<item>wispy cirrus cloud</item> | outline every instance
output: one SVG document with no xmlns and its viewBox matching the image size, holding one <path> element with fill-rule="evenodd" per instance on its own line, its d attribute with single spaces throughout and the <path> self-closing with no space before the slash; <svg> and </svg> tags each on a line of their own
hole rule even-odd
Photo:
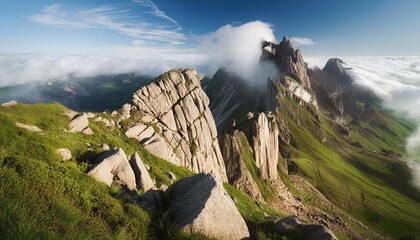
<svg viewBox="0 0 420 240">
<path fill-rule="evenodd" d="M 181 27 L 177 22 L 162 11 L 151 1 L 145 1 L 135 0 L 132 7 L 142 9 L 135 9 L 129 8 L 123 9 L 107 5 L 103 5 L 89 9 L 79 10 L 73 10 L 57 3 L 45 6 L 40 12 L 28 17 L 30 21 L 40 24 L 56 27 L 82 29 L 91 29 L 110 30 L 129 37 L 133 38 L 133 41 L 140 41 L 157 44 L 179 45 L 183 43 L 185 36 L 181 31 Z M 139 10 L 146 14 L 135 14 L 134 10 Z M 151 19 L 149 15 L 152 15 L 155 19 Z"/>
<path fill-rule="evenodd" d="M 294 46 L 310 46 L 316 44 L 313 40 L 309 38 L 299 37 L 294 37 L 290 38 L 290 39 Z"/>
<path fill-rule="evenodd" d="M 150 13 L 157 17 L 167 20 L 177 25 L 178 28 L 176 28 L 180 30 L 183 28 L 178 24 L 179 23 L 169 16 L 163 11 L 158 8 L 157 5 L 150 0 L 134 0 L 134 3 L 136 3 L 142 6 L 144 6 L 150 8 L 151 11 L 147 11 L 147 13 Z"/>
</svg>

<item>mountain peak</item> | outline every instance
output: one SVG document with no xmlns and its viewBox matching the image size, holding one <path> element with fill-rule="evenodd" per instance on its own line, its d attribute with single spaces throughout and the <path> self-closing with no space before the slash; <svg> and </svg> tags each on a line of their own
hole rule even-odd
<svg viewBox="0 0 420 240">
<path fill-rule="evenodd" d="M 309 78 L 307 74 L 305 62 L 304 61 L 300 49 L 295 50 L 293 47 L 291 42 L 287 36 L 284 36 L 282 42 L 277 44 L 270 42 L 265 41 L 262 45 L 262 54 L 260 60 L 263 61 L 270 60 L 274 60 L 280 72 L 284 74 L 292 77 L 296 80 L 307 90 L 311 91 L 311 87 Z"/>
<path fill-rule="evenodd" d="M 323 71 L 328 73 L 331 75 L 336 76 L 337 74 L 341 74 L 340 75 L 344 73 L 344 66 L 343 68 L 344 61 L 338 58 L 330 58 L 323 69 Z"/>
</svg>

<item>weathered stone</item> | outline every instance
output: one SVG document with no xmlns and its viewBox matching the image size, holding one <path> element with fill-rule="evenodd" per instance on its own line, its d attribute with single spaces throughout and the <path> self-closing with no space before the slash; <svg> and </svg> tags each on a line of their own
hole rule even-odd
<svg viewBox="0 0 420 240">
<path fill-rule="evenodd" d="M 13 101 L 9 101 L 2 104 L 0 106 L 5 107 L 9 107 L 14 106 L 18 104 L 15 100 L 11 100 Z"/>
<path fill-rule="evenodd" d="M 305 224 L 301 222 L 294 216 L 291 216 L 277 221 L 275 224 L 277 232 L 281 234 L 292 231 L 298 234 L 302 239 L 313 240 L 335 240 L 337 239 L 333 232 L 325 226 L 316 224 Z"/>
<path fill-rule="evenodd" d="M 92 130 L 88 127 L 87 127 L 80 132 L 87 135 L 91 135 L 94 134 Z"/>
<path fill-rule="evenodd" d="M 168 189 L 168 186 L 164 184 L 163 184 L 159 187 L 159 191 L 160 190 L 164 192 Z"/>
<path fill-rule="evenodd" d="M 96 115 L 95 114 L 91 112 L 87 112 L 86 115 L 88 119 L 90 119 L 96 117 Z"/>
<path fill-rule="evenodd" d="M 253 119 L 255 119 L 250 128 L 246 130 L 247 137 L 251 140 L 251 144 L 253 151 L 254 158 L 256 165 L 259 170 L 261 179 L 270 180 L 277 179 L 278 172 L 277 171 L 277 165 L 279 157 L 278 129 L 275 118 L 267 118 L 265 113 L 261 113 Z"/>
<path fill-rule="evenodd" d="M 77 114 L 78 116 L 78 113 L 74 111 L 65 111 L 61 114 L 66 116 L 70 118 L 68 119 L 73 119 Z"/>
<path fill-rule="evenodd" d="M 135 92 L 131 101 L 133 108 L 142 113 L 141 119 L 136 119 L 136 123 L 129 127 L 125 133 L 128 137 L 137 139 L 139 143 L 153 154 L 158 156 L 172 163 L 186 167 L 195 172 L 214 172 L 217 177 L 223 181 L 227 181 L 224 164 L 217 141 L 217 133 L 214 121 L 211 112 L 208 107 L 209 100 L 201 88 L 197 73 L 193 70 L 189 69 L 182 72 L 175 70 L 170 71 L 160 76 L 149 84 Z"/>
<path fill-rule="evenodd" d="M 166 172 L 166 174 L 171 181 L 175 181 L 176 179 L 175 173 L 174 175 L 172 172 Z"/>
<path fill-rule="evenodd" d="M 42 132 L 42 130 L 36 126 L 32 125 L 30 125 L 19 123 L 18 122 L 14 124 L 17 126 L 17 127 L 25 129 L 29 131 L 36 132 Z"/>
<path fill-rule="evenodd" d="M 129 163 L 126 155 L 122 149 L 118 148 L 107 151 L 100 155 L 96 161 L 100 163 L 94 167 L 94 168 L 88 173 L 99 181 L 103 182 L 109 186 L 114 182 L 118 182 L 126 186 L 130 190 L 136 189 L 136 182 L 134 173 Z"/>
<path fill-rule="evenodd" d="M 103 150 L 107 151 L 111 149 L 110 148 L 109 145 L 108 145 L 104 143 L 103 142 L 100 146 Z"/>
<path fill-rule="evenodd" d="M 115 127 L 115 123 L 112 119 L 110 120 L 104 117 L 99 117 L 101 116 L 97 117 L 93 120 L 96 122 L 102 122 L 104 123 L 106 127 L 114 128 Z"/>
<path fill-rule="evenodd" d="M 120 111 L 119 120 L 120 121 L 125 120 L 129 118 L 130 118 L 131 110 L 131 104 L 127 103 L 123 105 Z"/>
<path fill-rule="evenodd" d="M 81 132 L 88 127 L 89 122 L 86 114 L 85 113 L 81 113 L 83 114 L 76 115 L 72 120 L 69 125 L 69 132 Z"/>
<path fill-rule="evenodd" d="M 218 137 L 221 150 L 223 158 L 225 163 L 227 176 L 230 184 L 236 188 L 257 199 L 261 199 L 262 196 L 258 187 L 251 175 L 245 164 L 244 154 L 247 149 L 244 148 L 250 148 L 246 139 L 246 137 L 243 133 L 236 130 L 230 135 L 226 134 Z M 251 153 L 251 148 L 247 150 Z"/>
<path fill-rule="evenodd" d="M 155 187 L 153 182 L 146 168 L 141 160 L 140 156 L 139 156 L 136 151 L 132 156 L 129 162 L 132 168 L 135 175 L 136 183 L 138 190 L 139 188 L 144 192 L 145 192 L 154 187 Z"/>
<path fill-rule="evenodd" d="M 56 153 L 60 155 L 63 161 L 67 161 L 71 159 L 72 157 L 72 155 L 70 149 L 66 148 L 61 148 L 56 150 Z"/>
<path fill-rule="evenodd" d="M 249 232 L 246 224 L 232 200 L 224 189 L 222 185 L 213 175 L 201 173 L 191 177 L 182 179 L 171 185 L 166 191 L 166 195 L 171 196 L 172 199 L 165 214 L 171 222 L 172 226 L 190 233 L 199 233 L 211 237 L 219 239 L 243 239 L 249 237 Z"/>
</svg>

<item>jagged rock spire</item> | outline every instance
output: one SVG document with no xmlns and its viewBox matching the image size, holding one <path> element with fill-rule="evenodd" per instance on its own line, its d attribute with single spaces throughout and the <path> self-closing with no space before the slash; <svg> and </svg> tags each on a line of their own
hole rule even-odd
<svg viewBox="0 0 420 240">
<path fill-rule="evenodd" d="M 262 52 L 261 61 L 270 60 L 274 60 L 280 72 L 284 74 L 289 75 L 299 82 L 304 88 L 310 92 L 312 92 L 311 85 L 307 72 L 306 66 L 300 50 L 299 49 L 295 50 L 292 45 L 291 41 L 288 37 L 284 36 L 282 41 L 278 44 L 266 41 L 262 43 Z"/>
</svg>

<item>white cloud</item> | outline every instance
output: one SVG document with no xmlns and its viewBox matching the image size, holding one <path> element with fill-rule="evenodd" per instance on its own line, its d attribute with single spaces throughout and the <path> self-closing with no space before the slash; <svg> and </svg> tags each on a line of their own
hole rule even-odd
<svg viewBox="0 0 420 240">
<path fill-rule="evenodd" d="M 268 74 L 273 69 L 258 65 L 261 52 L 260 45 L 262 40 L 275 41 L 274 35 L 270 25 L 266 23 L 256 21 L 237 26 L 226 25 L 207 35 L 197 37 L 196 47 L 182 48 L 174 46 L 162 47 L 143 47 L 145 39 L 137 39 L 133 41 L 133 46 L 129 47 L 124 46 L 100 48 L 101 54 L 94 55 L 58 54 L 0 54 L 0 87 L 38 81 L 47 81 L 66 78 L 70 75 L 84 77 L 106 74 L 112 74 L 134 72 L 144 74 L 157 75 L 172 68 L 182 68 L 193 67 L 202 73 L 211 74 L 221 66 L 225 66 L 231 71 L 251 82 L 261 82 L 265 83 L 267 75 L 261 75 L 260 73 Z M 110 11 L 111 9 L 104 7 L 100 9 L 90 9 L 94 12 Z"/>
<path fill-rule="evenodd" d="M 308 38 L 300 37 L 294 37 L 290 38 L 290 40 L 294 46 L 310 46 L 315 44 L 315 43 L 312 39 Z"/>
<path fill-rule="evenodd" d="M 203 54 L 209 58 L 207 64 L 210 66 L 226 66 L 231 72 L 235 73 L 245 79 L 251 81 L 259 81 L 254 77 L 257 77 L 257 73 L 261 70 L 258 65 L 261 54 L 261 44 L 263 40 L 275 42 L 276 41 L 270 24 L 265 23 L 258 21 L 254 21 L 238 26 L 227 25 L 220 28 L 216 31 L 203 36 L 199 39 L 200 43 L 194 50 L 195 52 Z M 264 82 L 265 84 L 266 79 L 265 77 Z"/>
<path fill-rule="evenodd" d="M 120 9 L 110 6 L 105 5 L 80 11 L 76 11 L 69 9 L 65 9 L 61 4 L 53 4 L 45 6 L 41 12 L 28 17 L 29 20 L 40 24 L 57 27 L 81 29 L 104 29 L 111 30 L 123 35 L 139 40 L 146 40 L 149 42 L 158 42 L 159 44 L 180 45 L 184 41 L 185 37 L 181 31 L 181 27 L 175 20 L 171 18 L 162 11 L 151 1 L 139 1 L 132 7 L 138 7 L 142 8 L 144 12 L 148 11 L 148 13 L 160 19 L 166 20 L 158 23 L 155 22 L 151 23 L 149 19 L 144 16 L 140 16 L 133 13 L 132 9 Z"/>
<path fill-rule="evenodd" d="M 177 25 L 178 27 L 177 29 L 181 30 L 182 28 L 178 23 L 177 21 L 176 21 L 172 18 L 168 16 L 165 12 L 160 10 L 155 3 L 154 3 L 150 0 L 134 0 L 134 2 L 140 4 L 140 5 L 149 7 L 151 10 L 152 11 L 148 13 L 150 13 L 157 17 L 162 18 L 171 22 Z"/>
</svg>

